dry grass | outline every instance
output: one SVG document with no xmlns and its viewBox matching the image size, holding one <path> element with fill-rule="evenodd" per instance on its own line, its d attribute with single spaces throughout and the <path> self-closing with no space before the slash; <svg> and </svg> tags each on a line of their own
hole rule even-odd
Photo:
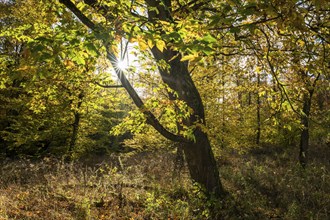
<svg viewBox="0 0 330 220">
<path fill-rule="evenodd" d="M 0 178 L 0 220 L 15 219 L 59 219 L 63 220 L 72 219 L 222 219 L 329 219 L 330 201 L 330 181 L 328 157 L 318 157 L 314 154 L 314 159 L 306 170 L 301 169 L 293 156 L 296 152 L 277 148 L 263 148 L 262 150 L 254 151 L 244 155 L 240 155 L 233 152 L 223 152 L 219 162 L 224 185 L 231 195 L 223 202 L 207 200 L 201 194 L 199 190 L 192 186 L 185 169 L 180 180 L 173 178 L 173 154 L 164 151 L 151 153 L 144 153 L 129 157 L 120 159 L 116 156 L 109 157 L 101 163 L 93 165 L 91 161 L 67 163 L 53 158 L 45 158 L 36 162 L 26 159 L 13 161 L 5 160 L 1 163 Z"/>
<path fill-rule="evenodd" d="M 62 161 L 51 158 L 46 158 L 40 161 L 33 161 L 26 159 L 13 161 L 7 160 L 3 162 L 0 174 L 0 219 L 119 219 L 141 219 L 152 216 L 152 210 L 147 214 L 145 204 L 144 204 L 151 192 L 166 190 L 170 187 L 167 180 L 172 178 L 171 167 L 171 161 L 164 161 L 170 158 L 170 154 L 164 157 L 159 156 L 156 160 L 154 156 L 147 154 L 123 160 L 118 164 L 118 157 L 109 157 L 106 162 L 92 166 L 85 165 L 86 163 L 78 162 L 66 163 Z M 117 166 L 113 165 L 113 161 L 116 161 Z M 164 185 L 161 190 L 160 185 Z"/>
</svg>

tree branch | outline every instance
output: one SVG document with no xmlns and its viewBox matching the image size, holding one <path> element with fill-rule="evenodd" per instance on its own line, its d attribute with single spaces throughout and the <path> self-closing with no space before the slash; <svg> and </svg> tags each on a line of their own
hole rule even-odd
<svg viewBox="0 0 330 220">
<path fill-rule="evenodd" d="M 274 69 L 274 67 L 270 60 L 269 56 L 271 44 L 268 36 L 264 30 L 260 28 L 259 30 L 260 30 L 265 37 L 267 43 L 268 49 L 267 47 L 266 58 L 267 62 L 271 71 L 271 73 L 274 77 L 277 83 L 280 90 L 283 91 L 284 94 L 289 104 L 289 105 L 293 111 L 294 112 L 300 116 L 301 116 L 301 113 L 295 109 L 287 92 L 284 86 L 279 80 Z"/>
<path fill-rule="evenodd" d="M 211 1 L 207 0 L 209 1 L 205 1 L 197 2 L 200 0 L 193 0 L 191 1 L 186 4 L 181 6 L 174 11 L 174 13 L 182 12 L 187 10 L 187 12 L 189 7 L 191 9 L 189 10 L 195 11 L 201 7 L 209 3 Z"/>
<path fill-rule="evenodd" d="M 124 72 L 117 68 L 115 68 L 117 66 L 118 60 L 114 53 L 110 50 L 107 44 L 107 41 L 103 39 L 98 39 L 101 40 L 106 48 L 107 52 L 107 57 L 114 69 L 117 75 L 120 80 L 122 85 L 126 90 L 132 99 L 135 104 L 143 113 L 146 117 L 147 123 L 153 127 L 162 135 L 166 138 L 172 141 L 179 142 L 189 142 L 188 140 L 181 136 L 174 134 L 170 132 L 164 127 L 160 123 L 157 119 L 145 106 L 143 102 L 124 74 Z M 100 31 L 94 23 L 89 19 L 69 0 L 59 0 L 63 4 L 79 18 L 82 23 L 92 30 L 96 32 Z"/>
<path fill-rule="evenodd" d="M 78 17 L 81 22 L 89 28 L 94 31 L 96 30 L 96 25 L 80 11 L 70 0 L 59 0 L 59 2 L 66 6 L 70 11 Z"/>
<path fill-rule="evenodd" d="M 93 83 L 101 87 L 106 88 L 121 88 L 124 86 L 120 85 L 103 85 L 97 82 L 95 82 Z"/>
<path fill-rule="evenodd" d="M 261 19 L 253 22 L 237 25 L 235 26 L 233 25 L 221 27 L 209 28 L 209 30 L 221 30 L 233 28 L 240 28 L 246 26 L 254 25 L 268 22 L 274 20 L 275 20 L 281 17 L 281 15 L 278 15 L 278 16 L 270 18 Z"/>
</svg>

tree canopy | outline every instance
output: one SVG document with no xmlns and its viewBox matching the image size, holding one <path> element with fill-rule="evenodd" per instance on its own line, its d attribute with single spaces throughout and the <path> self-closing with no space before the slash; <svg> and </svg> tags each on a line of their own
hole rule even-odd
<svg viewBox="0 0 330 220">
<path fill-rule="evenodd" d="M 220 196 L 225 195 L 215 158 L 220 155 L 222 149 L 231 149 L 243 153 L 250 149 L 270 145 L 285 145 L 300 148 L 299 159 L 302 166 L 308 165 L 308 150 L 311 143 L 325 145 L 330 142 L 329 129 L 330 116 L 329 112 L 330 2 L 323 0 L 290 1 L 274 0 L 212 0 L 206 1 L 188 0 L 65 0 L 53 1 L 0 1 L 0 73 L 1 77 L 0 86 L 0 149 L 8 155 L 26 154 L 39 155 L 46 153 L 75 155 L 100 149 L 114 150 L 127 135 L 126 143 L 136 143 L 140 146 L 164 145 L 173 146 L 184 153 L 192 179 L 211 193 Z M 119 62 L 137 63 L 124 69 L 120 67 Z"/>
</svg>

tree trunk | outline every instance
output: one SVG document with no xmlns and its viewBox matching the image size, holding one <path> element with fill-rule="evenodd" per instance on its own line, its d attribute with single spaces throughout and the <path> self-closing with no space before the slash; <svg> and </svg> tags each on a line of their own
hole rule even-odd
<svg viewBox="0 0 330 220">
<path fill-rule="evenodd" d="M 258 145 L 260 144 L 261 128 L 261 121 L 260 112 L 261 104 L 259 92 L 260 84 L 260 73 L 257 73 L 257 89 L 258 87 L 257 96 L 257 129 L 256 140 L 256 144 Z"/>
<path fill-rule="evenodd" d="M 193 110 L 193 114 L 188 119 L 183 122 L 186 127 L 197 125 L 195 123 L 203 123 L 205 126 L 205 120 L 204 107 L 199 93 L 190 75 L 188 68 L 188 62 L 181 62 L 181 56 L 178 52 L 168 48 L 165 48 L 162 53 L 157 47 L 153 47 L 151 51 L 156 61 L 166 61 L 170 66 L 170 71 L 159 68 L 159 71 L 163 81 L 166 84 L 178 94 L 178 99 L 184 101 Z M 218 169 L 207 134 L 204 132 L 197 126 L 194 131 L 194 135 L 195 141 L 183 142 L 182 144 L 191 177 L 194 181 L 206 189 L 207 192 L 212 193 L 219 197 L 219 196 L 224 195 L 224 191 L 220 181 Z M 158 0 L 146 0 L 149 9 L 148 14 L 149 19 L 152 23 L 158 20 L 171 21 L 172 19 L 170 14 L 171 10 L 171 1 L 162 2 Z"/>
<path fill-rule="evenodd" d="M 225 194 L 220 181 L 218 169 L 208 138 L 206 134 L 200 130 L 196 130 L 194 134 L 196 139 L 196 142 L 188 144 L 187 143 L 183 145 L 187 163 L 190 174 L 192 179 L 206 189 L 207 191 L 212 193 L 219 197 Z"/>
<path fill-rule="evenodd" d="M 226 100 L 225 91 L 225 84 L 224 73 L 222 73 L 221 77 L 222 93 L 222 119 L 221 136 L 221 148 L 225 148 L 225 143 L 226 127 L 226 117 L 225 110 L 226 105 L 225 104 Z"/>
<path fill-rule="evenodd" d="M 183 148 L 181 143 L 176 144 L 176 146 L 177 151 L 176 154 L 176 156 L 174 162 L 174 166 L 172 178 L 173 180 L 176 179 L 181 180 L 181 173 L 184 167 L 184 161 L 185 163 Z"/>
<path fill-rule="evenodd" d="M 189 107 L 194 111 L 190 118 L 184 121 L 184 125 L 188 127 L 196 124 L 197 123 L 202 123 L 205 125 L 204 107 L 199 93 L 193 82 L 188 69 L 188 62 L 180 62 L 181 56 L 176 52 L 168 49 L 161 52 L 155 47 L 151 49 L 156 61 L 163 60 L 167 61 L 170 65 L 170 72 L 166 72 L 165 70 L 159 69 L 162 79 L 170 88 L 177 92 L 178 96 L 178 99 L 185 101 Z M 209 140 L 205 132 L 203 132 L 198 126 L 195 128 L 194 135 L 195 141 L 182 142 L 183 149 L 188 166 L 189 171 L 192 179 L 206 189 L 210 193 L 220 196 L 224 194 L 224 191 L 220 181 L 218 169 L 211 147 Z M 175 56 L 178 57 L 169 61 L 169 60 Z"/>
<path fill-rule="evenodd" d="M 68 152 L 71 154 L 72 153 L 75 146 L 78 134 L 80 119 L 80 114 L 79 112 L 75 110 L 74 115 L 74 123 L 72 124 L 73 128 Z M 78 111 L 82 104 L 82 100 L 84 96 L 83 93 L 80 93 L 78 96 L 79 102 L 78 100 L 77 109 L 78 109 Z"/>
<path fill-rule="evenodd" d="M 307 91 L 303 96 L 303 113 L 301 116 L 301 123 L 303 127 L 302 132 L 301 130 L 300 147 L 299 160 L 302 167 L 305 168 L 308 162 L 308 158 L 309 138 L 309 124 L 310 112 L 312 103 L 312 99 L 314 91 L 316 87 L 316 84 L 320 76 L 320 72 L 316 77 L 315 79 L 311 84 L 311 82 L 308 78 L 308 72 L 301 71 L 302 80 L 306 83 Z"/>
<path fill-rule="evenodd" d="M 239 90 L 237 93 L 237 97 L 240 109 L 241 107 L 242 109 L 243 105 L 242 92 L 240 91 L 241 87 L 240 89 L 242 82 L 241 84 L 241 80 L 239 76 L 238 77 L 238 73 L 235 73 L 236 81 L 236 86 Z M 240 119 L 241 121 L 241 118 Z"/>
<path fill-rule="evenodd" d="M 207 135 L 195 124 L 202 123 L 205 125 L 204 107 L 199 93 L 193 82 L 188 69 L 188 62 L 181 62 L 181 57 L 180 53 L 165 47 L 163 52 L 159 51 L 156 47 L 152 47 L 152 53 L 156 61 L 164 60 L 171 66 L 169 71 L 159 68 L 159 71 L 163 81 L 178 94 L 178 99 L 184 101 L 193 110 L 193 114 L 189 118 L 183 122 L 185 126 L 196 126 L 194 132 L 195 142 L 188 139 L 170 132 L 164 128 L 151 112 L 146 109 L 143 102 L 127 79 L 123 72 L 115 68 L 116 73 L 120 80 L 123 86 L 129 94 L 138 108 L 143 109 L 148 123 L 154 127 L 159 133 L 170 140 L 182 143 L 188 166 L 192 179 L 206 189 L 207 193 L 212 193 L 219 197 L 224 195 L 224 191 L 221 184 L 219 176 L 218 169 Z M 172 21 L 171 14 L 171 0 L 162 1 L 158 0 L 146 0 L 149 11 L 148 10 L 149 21 L 152 23 L 158 20 L 168 21 Z M 95 24 L 90 20 L 69 0 L 60 0 L 60 2 L 67 6 L 87 27 L 94 31 L 99 31 Z M 115 54 L 108 49 L 107 56 L 112 65 L 115 67 L 117 60 Z M 95 5 L 95 0 L 84 1 L 93 7 L 100 7 L 100 5 Z M 108 18 L 105 7 L 101 12 L 104 12 L 104 16 Z M 171 99 L 175 98 L 174 94 L 170 94 Z M 104 41 L 105 46 L 108 48 L 107 42 Z M 157 27 L 158 31 L 163 32 Z"/>
<path fill-rule="evenodd" d="M 308 158 L 309 138 L 309 120 L 311 105 L 311 100 L 313 92 L 314 91 L 309 91 L 309 96 L 308 94 L 304 94 L 303 110 L 303 114 L 301 117 L 301 123 L 303 127 L 300 137 L 300 148 L 299 159 L 301 166 L 305 168 L 306 164 L 307 166 Z"/>
<path fill-rule="evenodd" d="M 74 149 L 78 134 L 80 118 L 80 113 L 76 112 L 74 114 L 74 123 L 72 124 L 73 128 L 73 129 L 70 142 L 69 149 L 69 153 L 72 153 L 73 149 Z"/>
</svg>

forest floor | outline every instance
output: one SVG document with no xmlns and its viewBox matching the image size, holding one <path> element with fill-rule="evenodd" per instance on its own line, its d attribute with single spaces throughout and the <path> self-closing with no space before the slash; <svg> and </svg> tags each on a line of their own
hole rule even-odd
<svg viewBox="0 0 330 220">
<path fill-rule="evenodd" d="M 306 169 L 302 169 L 297 162 L 297 151 L 275 147 L 265 147 L 241 154 L 230 151 L 224 151 L 218 159 L 223 185 L 230 195 L 222 201 L 207 199 L 196 185 L 191 184 L 187 170 L 183 168 L 180 173 L 173 173 L 175 154 L 164 150 L 134 154 L 127 156 L 112 155 L 108 157 L 97 158 L 92 157 L 85 161 L 66 163 L 61 160 L 50 158 L 35 160 L 26 159 L 14 160 L 4 159 L 0 164 L 0 220 L 15 219 L 59 219 L 63 220 L 72 219 L 199 219 L 330 219 L 330 199 L 329 148 L 325 147 L 322 151 L 315 146 L 311 156 L 311 161 Z"/>
</svg>

